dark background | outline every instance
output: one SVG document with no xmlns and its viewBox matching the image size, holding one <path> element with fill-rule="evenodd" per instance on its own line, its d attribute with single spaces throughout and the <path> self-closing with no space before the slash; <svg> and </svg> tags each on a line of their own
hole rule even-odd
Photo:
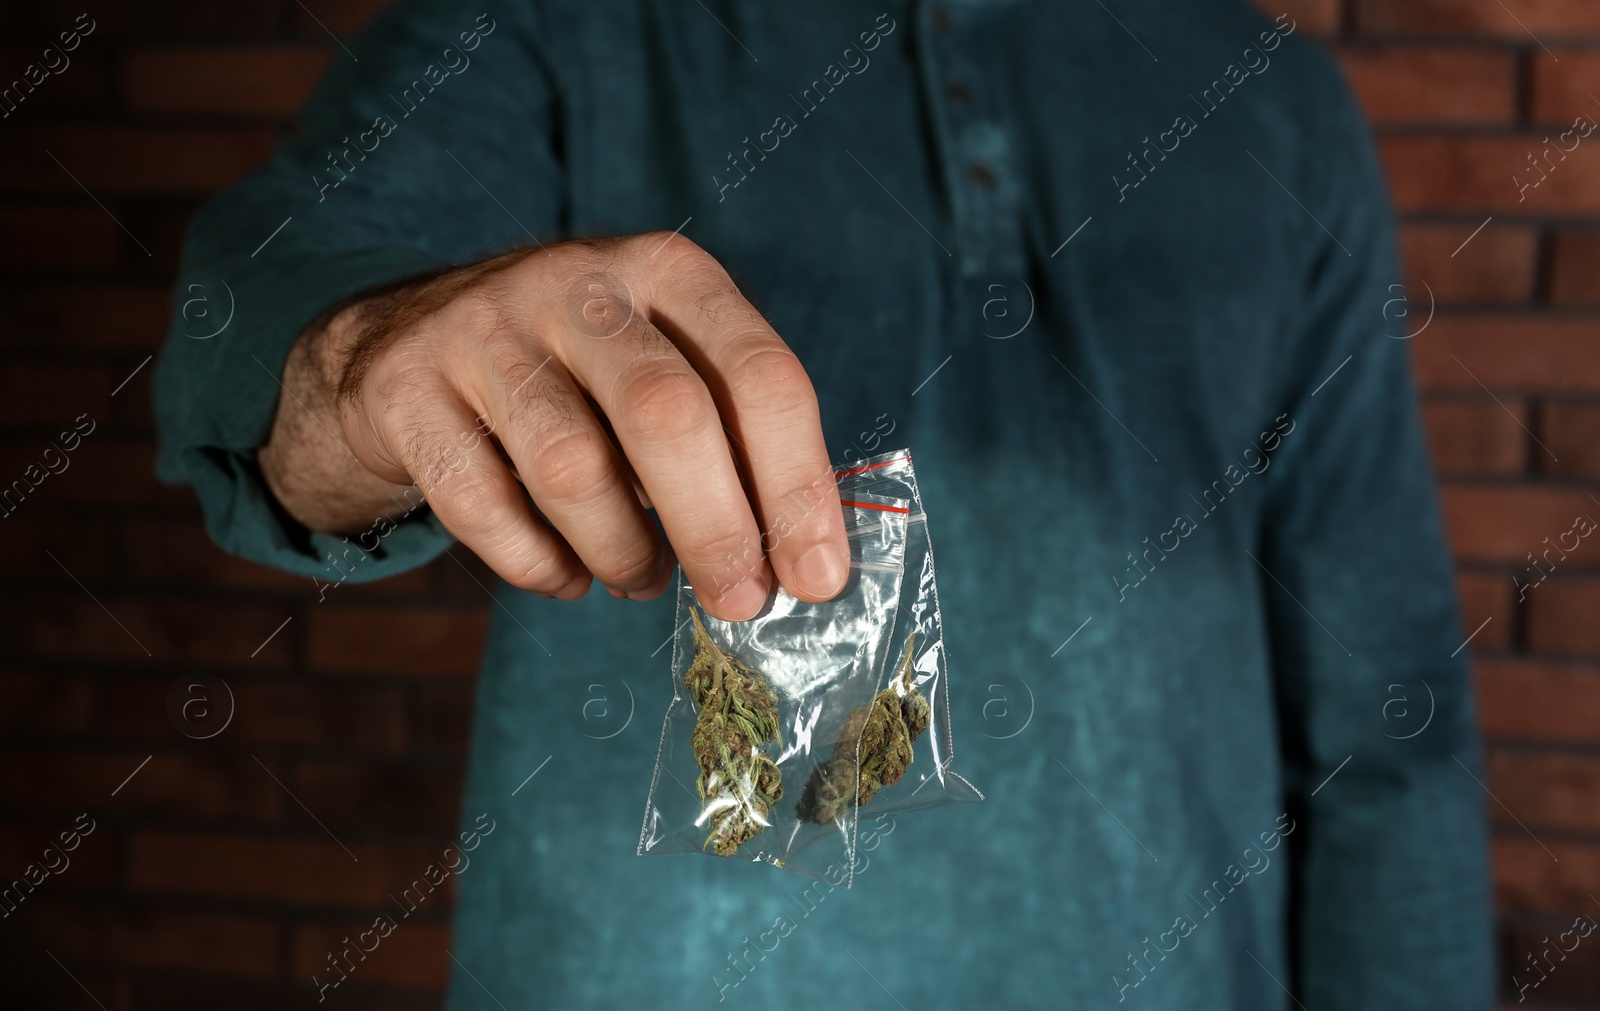
<svg viewBox="0 0 1600 1011">
<path fill-rule="evenodd" d="M 86 10 L 96 23 L 63 73 L 47 78 L 0 127 L 0 327 L 8 364 L 0 378 L 0 482 L 9 485 L 81 413 L 96 423 L 63 472 L 49 477 L 0 526 L 0 886 L 14 879 L 85 811 L 97 827 L 0 927 L 0 1005 L 22 1008 L 275 1008 L 316 1005 L 310 977 L 346 933 L 363 928 L 446 846 L 452 831 L 488 597 L 452 560 L 372 587 L 341 586 L 322 603 L 309 583 L 226 558 L 206 540 L 192 496 L 154 480 L 148 361 L 164 334 L 182 230 L 199 201 L 262 160 L 320 74 L 381 0 L 163 0 L 108 8 L 46 1 L 0 7 L 0 85 L 12 80 Z M 1262 0 L 1334 47 L 1375 124 L 1404 226 L 1411 316 L 1394 325 L 1421 326 L 1431 290 L 1438 315 L 1412 340 L 1466 613 L 1487 737 L 1502 966 L 1533 981 L 1526 959 L 1583 913 L 1600 921 L 1600 536 L 1592 536 L 1521 604 L 1510 580 L 1582 515 L 1600 516 L 1600 131 L 1584 142 L 1520 203 L 1512 175 L 1579 113 L 1600 120 L 1600 2 L 1586 0 Z M 414 913 L 336 993 L 345 1009 L 436 1007 L 449 966 L 445 903 Z M 168 692 L 202 673 L 223 677 L 235 695 L 232 723 L 207 741 L 185 736 L 167 713 Z M 1600 1007 L 1600 931 L 1528 991 L 1525 1007 Z M 984 699 L 956 684 L 956 720 L 976 721 Z M 358 862 L 332 844 L 290 792 L 347 843 Z"/>
</svg>

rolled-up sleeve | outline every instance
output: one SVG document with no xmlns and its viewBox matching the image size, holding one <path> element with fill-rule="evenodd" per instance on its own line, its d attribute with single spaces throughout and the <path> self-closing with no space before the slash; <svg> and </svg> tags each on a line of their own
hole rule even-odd
<svg viewBox="0 0 1600 1011">
<path fill-rule="evenodd" d="M 153 383 L 160 477 L 196 489 L 212 539 L 231 553 L 286 571 L 327 579 L 329 557 L 343 558 L 358 540 L 309 531 L 282 511 L 261 479 L 255 451 L 267 439 L 279 398 L 283 364 L 298 334 L 327 310 L 364 292 L 558 236 L 565 213 L 565 175 L 557 155 L 554 88 L 538 44 L 540 24 L 530 4 L 490 17 L 442 0 L 418 0 L 394 6 L 345 46 L 303 113 L 298 136 L 279 145 L 269 163 L 203 205 L 188 228 L 170 328 Z M 423 504 L 362 542 L 364 559 L 348 570 L 349 581 L 372 581 L 427 562 L 447 547 L 451 538 Z"/>
</svg>

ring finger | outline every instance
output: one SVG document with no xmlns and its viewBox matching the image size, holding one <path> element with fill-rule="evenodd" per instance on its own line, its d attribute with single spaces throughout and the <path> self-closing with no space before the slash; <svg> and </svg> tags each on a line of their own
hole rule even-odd
<svg viewBox="0 0 1600 1011">
<path fill-rule="evenodd" d="M 663 546 L 634 489 L 631 476 L 599 419 L 562 365 L 551 356 L 535 354 L 517 346 L 503 347 L 489 357 L 481 393 L 496 437 L 511 460 L 536 505 L 593 575 L 615 595 L 648 600 L 660 594 L 670 573 Z"/>
</svg>

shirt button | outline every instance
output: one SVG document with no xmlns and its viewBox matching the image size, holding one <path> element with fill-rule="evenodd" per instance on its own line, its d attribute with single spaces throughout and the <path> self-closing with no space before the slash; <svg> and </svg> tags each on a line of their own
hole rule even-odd
<svg viewBox="0 0 1600 1011">
<path fill-rule="evenodd" d="M 942 33 L 947 32 L 951 26 L 951 20 L 947 8 L 941 5 L 933 7 L 931 11 L 931 23 L 935 31 Z"/>
<path fill-rule="evenodd" d="M 968 177 L 979 186 L 985 189 L 993 189 L 997 182 L 996 175 L 990 167 L 981 163 L 973 163 L 968 170 Z"/>
<path fill-rule="evenodd" d="M 966 106 L 971 104 L 972 98 L 972 92 L 965 83 L 958 81 L 949 81 L 946 86 L 946 94 L 952 102 L 958 105 Z"/>
</svg>

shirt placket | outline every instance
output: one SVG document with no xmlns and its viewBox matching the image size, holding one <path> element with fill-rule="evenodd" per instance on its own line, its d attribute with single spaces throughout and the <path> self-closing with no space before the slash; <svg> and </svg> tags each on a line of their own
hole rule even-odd
<svg viewBox="0 0 1600 1011">
<path fill-rule="evenodd" d="M 966 279 L 1020 274 L 1024 267 L 1024 238 L 1020 211 L 1021 183 L 1014 140 L 1003 109 L 997 71 L 1001 54 L 995 41 L 996 21 L 1009 0 L 937 0 L 918 5 L 919 36 L 925 58 L 921 62 L 922 82 L 947 197 L 957 270 Z"/>
</svg>

